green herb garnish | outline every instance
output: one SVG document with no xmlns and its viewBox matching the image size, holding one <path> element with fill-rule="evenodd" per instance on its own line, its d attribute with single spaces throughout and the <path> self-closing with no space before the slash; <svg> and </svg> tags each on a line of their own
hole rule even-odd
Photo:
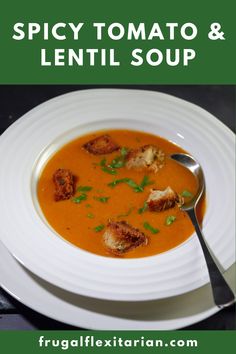
<svg viewBox="0 0 236 354">
<path fill-rule="evenodd" d="M 120 157 L 117 157 L 116 159 L 115 157 L 109 165 L 110 168 L 120 168 L 124 166 L 124 163 L 121 159 L 120 161 Z"/>
<path fill-rule="evenodd" d="M 193 194 L 187 190 L 184 190 L 181 194 L 182 197 L 184 197 L 188 198 L 193 197 Z"/>
<path fill-rule="evenodd" d="M 121 156 L 125 157 L 128 153 L 128 148 L 124 147 L 122 147 L 120 151 L 121 155 Z"/>
<path fill-rule="evenodd" d="M 167 217 L 165 221 L 165 225 L 169 226 L 170 225 L 176 220 L 176 216 L 171 215 Z"/>
<path fill-rule="evenodd" d="M 77 192 L 86 192 L 92 190 L 92 187 L 90 186 L 80 186 L 77 188 Z"/>
<path fill-rule="evenodd" d="M 125 178 L 121 179 L 118 179 L 113 181 L 108 184 L 108 186 L 112 187 L 113 188 L 117 185 L 121 183 L 126 183 L 128 179 L 129 178 Z"/>
<path fill-rule="evenodd" d="M 107 167 L 102 167 L 102 171 L 110 174 L 115 175 L 117 174 L 117 171 L 114 169 Z"/>
<path fill-rule="evenodd" d="M 144 188 L 149 185 L 153 184 L 154 182 L 149 180 L 149 177 L 145 175 L 141 183 L 140 182 L 140 187 Z"/>
<path fill-rule="evenodd" d="M 84 193 L 82 193 L 82 194 L 76 197 L 72 198 L 72 201 L 77 204 L 82 203 L 80 202 L 87 199 L 87 195 Z"/>
<path fill-rule="evenodd" d="M 136 182 L 131 179 L 128 178 L 125 183 L 131 187 L 135 192 L 139 192 L 143 191 L 143 188 L 136 183 Z"/>
<path fill-rule="evenodd" d="M 117 185 L 121 183 L 125 183 L 135 190 L 136 192 L 138 191 L 142 191 L 138 189 L 140 189 L 140 187 L 136 182 L 129 178 L 122 178 L 124 179 L 119 179 L 115 180 L 107 185 L 113 188 Z"/>
<path fill-rule="evenodd" d="M 127 155 L 128 151 L 128 149 L 124 147 L 122 147 L 120 153 L 120 155 L 114 158 L 111 162 L 112 163 L 107 164 L 107 162 L 105 158 L 101 160 L 99 164 L 101 167 L 102 171 L 113 175 L 117 174 L 116 168 L 117 169 L 123 167 L 125 164 L 125 156 Z"/>
<path fill-rule="evenodd" d="M 118 172 L 115 169 L 111 168 L 110 167 L 106 165 L 106 160 L 105 158 L 101 160 L 99 165 L 101 166 L 102 171 L 110 174 L 114 175 Z"/>
<path fill-rule="evenodd" d="M 120 156 L 115 157 L 112 161 L 108 166 L 111 168 L 119 168 L 124 167 L 125 163 L 125 158 L 128 152 L 128 149 L 124 147 L 122 147 L 120 151 Z"/>
<path fill-rule="evenodd" d="M 91 208 L 92 207 L 91 204 L 86 204 L 85 207 L 87 208 Z"/>
<path fill-rule="evenodd" d="M 100 166 L 105 167 L 106 165 L 106 159 L 105 158 L 100 161 Z"/>
<path fill-rule="evenodd" d="M 145 186 L 149 185 L 153 183 L 154 182 L 150 181 L 148 176 L 144 176 L 143 180 L 141 182 L 139 186 L 134 180 L 133 180 L 129 178 L 117 179 L 107 185 L 113 188 L 118 184 L 122 183 L 126 183 L 128 185 L 132 188 L 133 188 L 134 192 L 143 192 Z"/>
<path fill-rule="evenodd" d="M 94 231 L 97 232 L 99 232 L 103 230 L 105 226 L 102 224 L 100 225 L 99 225 L 95 227 L 94 226 Z"/>
<path fill-rule="evenodd" d="M 141 214 L 147 210 L 148 205 L 146 201 L 145 200 L 143 207 L 138 209 L 138 213 Z"/>
<path fill-rule="evenodd" d="M 111 198 L 109 197 L 94 197 L 94 200 L 96 200 L 102 203 L 107 203 L 107 201 Z"/>
<path fill-rule="evenodd" d="M 143 224 L 144 228 L 154 234 L 158 233 L 159 231 L 159 229 L 152 227 L 148 222 L 144 222 Z"/>
<path fill-rule="evenodd" d="M 87 216 L 88 218 L 93 219 L 94 218 L 94 214 L 90 213 L 88 213 Z"/>
<path fill-rule="evenodd" d="M 131 207 L 126 213 L 122 214 L 120 214 L 117 216 L 118 218 L 125 217 L 129 216 L 134 208 L 135 207 Z"/>
</svg>

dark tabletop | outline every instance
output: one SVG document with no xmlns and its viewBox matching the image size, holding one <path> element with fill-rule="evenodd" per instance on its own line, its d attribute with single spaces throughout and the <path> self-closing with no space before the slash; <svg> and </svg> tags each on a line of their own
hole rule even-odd
<svg viewBox="0 0 236 354">
<path fill-rule="evenodd" d="M 236 115 L 235 96 L 235 86 L 227 85 L 147 85 L 128 85 L 124 86 L 116 85 L 98 85 L 94 86 L 70 85 L 2 85 L 0 88 L 0 134 L 10 125 L 25 113 L 34 107 L 43 102 L 58 95 L 75 90 L 94 88 L 103 88 L 107 87 L 120 88 L 126 88 L 152 90 L 168 93 L 194 103 L 202 107 L 214 115 L 231 129 L 235 132 L 235 119 Z M 0 329 L 74 329 L 74 327 L 66 325 L 48 318 L 28 308 L 13 298 L 0 288 Z M 235 307 L 234 306 L 223 310 L 211 317 L 194 325 L 184 328 L 191 330 L 196 329 L 207 330 L 214 330 L 235 329 Z"/>
</svg>

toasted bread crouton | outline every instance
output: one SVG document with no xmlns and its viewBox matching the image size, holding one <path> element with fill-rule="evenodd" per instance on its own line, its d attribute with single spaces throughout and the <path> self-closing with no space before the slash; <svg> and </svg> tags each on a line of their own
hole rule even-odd
<svg viewBox="0 0 236 354">
<path fill-rule="evenodd" d="M 130 150 L 126 158 L 126 167 L 129 169 L 135 169 L 139 170 L 148 169 L 156 173 L 156 172 L 164 166 L 164 162 L 165 156 L 164 152 L 157 147 L 153 145 L 146 145 L 136 149 Z"/>
<path fill-rule="evenodd" d="M 183 203 L 183 198 L 174 191 L 170 188 L 172 187 L 167 187 L 164 191 L 160 190 L 152 189 L 148 199 L 147 201 L 148 209 L 151 211 L 159 212 L 168 209 L 175 207 L 176 204 L 180 207 Z"/>
<path fill-rule="evenodd" d="M 113 141 L 109 135 L 102 135 L 84 144 L 83 146 L 88 152 L 92 154 L 97 155 L 109 154 L 119 149 L 120 147 Z"/>
<path fill-rule="evenodd" d="M 53 175 L 53 179 L 55 186 L 55 193 L 54 195 L 55 201 L 65 200 L 68 199 L 74 195 L 75 189 L 75 178 L 72 174 L 68 169 L 57 169 Z"/>
<path fill-rule="evenodd" d="M 146 245 L 148 241 L 147 237 L 144 233 L 128 224 L 126 221 L 120 221 L 118 222 L 109 222 L 106 229 L 105 234 L 104 232 L 103 238 L 106 248 L 111 252 L 116 255 L 121 255 L 141 245 Z"/>
</svg>

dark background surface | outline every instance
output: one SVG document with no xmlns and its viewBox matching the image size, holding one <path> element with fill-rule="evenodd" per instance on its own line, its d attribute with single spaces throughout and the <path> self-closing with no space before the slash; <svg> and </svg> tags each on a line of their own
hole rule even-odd
<svg viewBox="0 0 236 354">
<path fill-rule="evenodd" d="M 236 128 L 235 86 L 213 85 L 151 85 L 128 85 L 124 86 L 116 85 L 95 85 L 91 86 L 81 85 L 49 85 L 45 86 L 37 85 L 2 85 L 0 88 L 0 134 L 10 125 L 28 111 L 39 104 L 58 95 L 75 90 L 94 88 L 103 88 L 107 87 L 118 88 L 124 87 L 126 88 L 152 90 L 168 93 L 194 103 L 205 109 L 214 115 L 231 129 L 235 132 Z M 12 297 L 0 288 L 0 329 L 73 329 L 75 328 L 50 319 L 26 307 Z M 236 329 L 235 320 L 235 307 L 232 306 L 205 320 L 189 327 L 185 328 L 191 330 L 202 329 L 217 330 Z"/>
</svg>

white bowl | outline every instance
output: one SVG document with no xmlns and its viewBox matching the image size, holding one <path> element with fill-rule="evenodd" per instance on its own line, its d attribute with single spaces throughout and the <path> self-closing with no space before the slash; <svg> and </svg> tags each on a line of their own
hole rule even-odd
<svg viewBox="0 0 236 354">
<path fill-rule="evenodd" d="M 136 301 L 159 299 L 181 294 L 200 287 L 209 281 L 207 270 L 202 252 L 195 234 L 179 247 L 155 256 L 137 259 L 117 259 L 98 256 L 77 248 L 59 237 L 44 220 L 37 205 L 36 192 L 36 177 L 45 162 L 55 150 L 66 142 L 79 135 L 101 129 L 129 128 L 154 133 L 174 142 L 192 154 L 201 164 L 205 173 L 208 205 L 203 225 L 203 231 L 207 241 L 223 268 L 226 269 L 235 262 L 234 243 L 235 232 L 234 171 L 235 164 L 234 147 L 234 134 L 214 117 L 199 107 L 168 95 L 152 92 L 132 90 L 107 90 L 100 89 L 75 92 L 58 97 L 37 107 L 22 117 L 3 134 L 0 140 L 1 161 L 0 186 L 1 240 L 15 257 L 27 268 L 44 279 L 62 288 L 79 294 L 102 299 Z"/>
</svg>

